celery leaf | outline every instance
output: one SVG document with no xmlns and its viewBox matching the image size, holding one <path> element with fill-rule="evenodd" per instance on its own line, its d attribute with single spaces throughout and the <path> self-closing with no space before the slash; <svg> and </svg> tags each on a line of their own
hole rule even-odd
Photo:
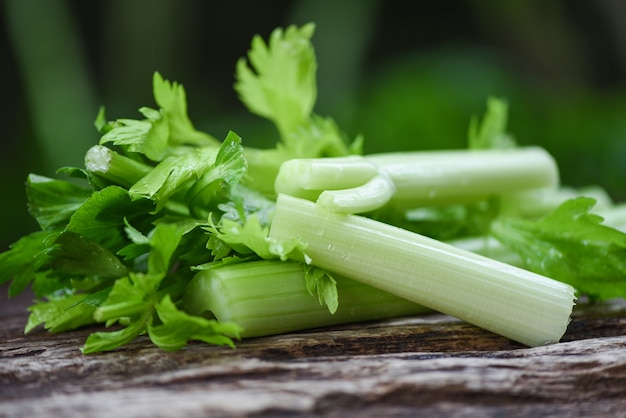
<svg viewBox="0 0 626 418">
<path fill-rule="evenodd" d="M 242 330 L 239 326 L 233 323 L 225 322 L 219 322 L 212 320 L 190 315 L 178 309 L 167 294 L 155 307 L 160 323 L 152 323 L 147 328 L 148 334 L 152 342 L 162 349 L 169 351 L 174 351 L 183 348 L 189 340 L 197 340 L 216 345 L 227 345 L 234 348 L 232 338 L 238 338 Z"/>
<path fill-rule="evenodd" d="M 572 285 L 581 293 L 593 299 L 603 300 L 616 297 L 626 297 L 626 233 L 602 224 L 603 218 L 591 212 L 596 200 L 586 197 L 580 197 L 566 201 L 549 215 L 537 221 L 515 218 L 499 218 L 491 225 L 491 232 L 495 238 L 521 255 L 529 269 L 552 278 Z"/>
<path fill-rule="evenodd" d="M 31 311 L 24 332 L 28 333 L 41 324 L 44 324 L 44 328 L 51 332 L 61 332 L 77 328 L 78 327 L 95 323 L 93 316 L 95 306 L 84 303 L 85 295 L 79 294 L 74 294 L 58 299 L 47 301 L 39 301 L 27 309 Z"/>
<path fill-rule="evenodd" d="M 334 314 L 338 307 L 338 298 L 337 283 L 330 273 L 323 269 L 317 268 L 311 265 L 307 265 L 305 268 L 305 279 L 308 292 L 313 296 L 317 295 L 319 300 L 320 305 L 326 305 L 330 313 Z"/>
<path fill-rule="evenodd" d="M 485 149 L 512 148 L 516 146 L 515 139 L 506 131 L 508 118 L 508 104 L 503 100 L 493 97 L 489 97 L 487 104 L 487 111 L 480 122 L 474 116 L 470 121 L 468 132 L 468 149 Z"/>
<path fill-rule="evenodd" d="M 65 231 L 58 236 L 55 241 L 49 252 L 51 259 L 50 263 L 52 268 L 58 273 L 74 276 L 99 276 L 107 278 L 115 278 L 123 276 L 127 273 L 127 269 L 116 256 L 103 246 L 92 240 L 69 231 Z"/>
<path fill-rule="evenodd" d="M 12 297 L 22 292 L 31 282 L 36 275 L 37 271 L 50 261 L 50 257 L 48 251 L 50 247 L 50 243 L 59 235 L 59 232 L 39 231 L 24 236 L 10 246 L 9 250 L 0 254 L 0 284 L 12 280 L 9 289 L 9 296 Z"/>
<path fill-rule="evenodd" d="M 234 86 L 244 104 L 253 113 L 271 120 L 277 127 L 283 138 L 309 117 L 317 97 L 316 75 L 317 65 L 315 54 L 310 41 L 315 29 L 314 24 L 308 24 L 301 27 L 290 26 L 285 30 L 277 29 L 272 32 L 267 43 L 258 35 L 253 38 L 248 56 L 249 64 L 244 57 L 238 61 L 236 68 L 237 80 Z"/>
<path fill-rule="evenodd" d="M 169 129 L 169 144 L 176 145 L 189 144 L 199 146 L 218 146 L 220 142 L 211 136 L 203 132 L 196 130 L 188 116 L 186 93 L 184 87 L 180 84 L 166 80 L 156 71 L 153 76 L 153 92 L 155 100 L 160 107 L 167 118 Z"/>
<path fill-rule="evenodd" d="M 84 354 L 89 354 L 104 351 L 112 350 L 128 343 L 132 341 L 144 331 L 151 316 L 149 313 L 145 313 L 129 325 L 116 331 L 102 332 L 98 332 L 90 334 L 81 348 L 81 352 Z"/>
<path fill-rule="evenodd" d="M 214 161 L 196 181 L 186 194 L 186 199 L 191 213 L 198 217 L 206 217 L 210 211 L 216 208 L 220 200 L 224 200 L 224 195 L 229 195 L 230 189 L 238 183 L 244 175 L 247 169 L 247 162 L 244 157 L 243 147 L 241 145 L 241 139 L 238 135 L 231 131 L 227 135 L 214 158 Z"/>
<path fill-rule="evenodd" d="M 65 226 L 72 215 L 84 202 L 92 194 L 92 189 L 72 182 L 50 178 L 33 174 L 30 174 L 27 179 L 26 186 L 26 191 L 28 199 L 28 206 L 30 214 L 36 219 L 42 230 L 61 229 Z"/>
<path fill-rule="evenodd" d="M 211 225 L 206 229 L 238 253 L 242 255 L 250 255 L 254 254 L 263 259 L 273 259 L 278 258 L 285 260 L 291 255 L 295 253 L 302 253 L 304 249 L 304 245 L 296 239 L 282 240 L 276 240 L 269 237 L 269 227 L 262 225 L 256 215 L 252 214 L 242 223 L 228 219 L 222 219 L 218 227 Z"/>
<path fill-rule="evenodd" d="M 160 161 L 169 156 L 176 153 L 175 149 L 183 145 L 189 145 L 205 147 L 219 147 L 219 141 L 207 134 L 195 129 L 188 116 L 187 111 L 186 93 L 182 85 L 165 80 L 159 73 L 155 72 L 153 78 L 153 92 L 155 100 L 160 107 L 158 110 L 145 107 L 139 109 L 140 113 L 144 116 L 145 120 L 120 119 L 112 123 L 107 124 L 103 122 L 104 114 L 101 108 L 95 125 L 105 132 L 100 141 L 101 144 L 110 143 L 124 147 L 130 152 L 141 153 L 153 161 Z"/>
<path fill-rule="evenodd" d="M 141 219 L 141 225 L 149 225 L 153 220 L 148 211 L 151 206 L 143 202 L 132 202 L 127 190 L 118 186 L 109 186 L 93 193 L 72 216 L 66 227 L 66 231 L 70 231 L 99 243 L 114 253 L 125 245 L 128 241 L 124 231 L 127 220 Z"/>
</svg>

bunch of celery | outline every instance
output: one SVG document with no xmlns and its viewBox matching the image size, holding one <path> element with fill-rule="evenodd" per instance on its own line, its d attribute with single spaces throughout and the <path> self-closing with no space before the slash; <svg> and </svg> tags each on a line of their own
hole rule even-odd
<svg viewBox="0 0 626 418">
<path fill-rule="evenodd" d="M 187 114 L 185 89 L 154 74 L 153 90 L 157 108 L 140 108 L 142 119 L 107 120 L 102 108 L 95 122 L 102 140 L 86 152 L 84 168 L 61 168 L 66 180 L 30 175 L 26 183 L 29 211 L 41 227 L 0 254 L 0 283 L 11 280 L 10 297 L 30 286 L 36 297 L 26 327 L 26 333 L 41 325 L 53 333 L 99 322 L 109 329 L 90 334 L 81 350 L 85 353 L 114 349 L 145 333 L 160 348 L 176 351 L 192 340 L 232 346 L 235 339 L 321 326 L 436 311 L 446 313 L 530 346 L 557 342 L 565 332 L 577 293 L 599 300 L 624 296 L 626 236 L 620 229 L 623 212 L 608 199 L 599 209 L 613 212 L 614 226 L 603 225 L 601 216 L 591 212 L 595 199 L 561 188 L 556 162 L 540 147 L 518 147 L 506 131 L 506 103 L 491 98 L 485 118 L 470 123 L 468 149 L 362 156 L 360 136 L 350 142 L 332 119 L 314 114 L 316 59 L 311 41 L 314 25 L 274 30 L 267 42 L 256 36 L 247 57 L 237 62 L 235 89 L 248 110 L 274 123 L 279 138 L 274 149 L 243 147 L 241 138 L 233 131 L 222 140 L 195 129 Z"/>
</svg>

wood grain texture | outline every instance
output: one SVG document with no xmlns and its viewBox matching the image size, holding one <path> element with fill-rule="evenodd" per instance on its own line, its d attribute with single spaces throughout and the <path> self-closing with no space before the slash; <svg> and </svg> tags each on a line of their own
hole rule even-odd
<svg viewBox="0 0 626 418">
<path fill-rule="evenodd" d="M 55 335 L 40 331 L 23 336 L 24 315 L 10 315 L 0 320 L 0 416 L 5 417 L 174 417 L 253 417 L 257 416 L 404 417 L 427 416 L 464 417 L 626 417 L 626 309 L 622 303 L 597 307 L 578 309 L 561 343 L 544 347 L 528 348 L 444 315 L 438 314 L 329 328 L 242 341 L 233 349 L 193 343 L 180 352 L 162 352 L 143 337 L 116 351 L 85 356 L 78 350 L 93 328 Z"/>
</svg>

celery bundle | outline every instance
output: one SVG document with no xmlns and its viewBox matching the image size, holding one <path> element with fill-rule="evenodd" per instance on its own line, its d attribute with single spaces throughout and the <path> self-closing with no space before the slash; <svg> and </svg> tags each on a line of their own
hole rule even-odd
<svg viewBox="0 0 626 418">
<path fill-rule="evenodd" d="M 81 349 L 86 354 L 118 348 L 144 333 L 161 349 L 178 350 L 193 340 L 233 346 L 235 340 L 329 325 L 440 311 L 529 346 L 559 342 L 567 327 L 576 298 L 583 294 L 593 301 L 625 296 L 626 258 L 625 210 L 601 194 L 567 189 L 560 184 L 557 163 L 542 147 L 519 147 L 506 131 L 507 103 L 491 97 L 484 119 L 471 119 L 467 149 L 362 155 L 362 137 L 350 141 L 331 118 L 314 114 L 316 61 L 312 41 L 314 24 L 274 30 L 267 41 L 256 35 L 247 56 L 237 63 L 235 88 L 247 110 L 274 123 L 277 131 L 276 147 L 267 149 L 248 148 L 233 130 L 222 140 L 196 129 L 188 117 L 185 89 L 155 73 L 152 87 L 157 108 L 141 107 L 141 119 L 108 120 L 102 107 L 95 122 L 102 139 L 86 152 L 84 167 L 62 167 L 56 179 L 30 174 L 26 183 L 29 210 L 41 229 L 23 237 L 0 255 L 0 283 L 10 281 L 9 297 L 31 287 L 35 295 L 25 332 L 43 326 L 52 333 L 100 323 L 105 328 L 90 335 Z"/>
</svg>

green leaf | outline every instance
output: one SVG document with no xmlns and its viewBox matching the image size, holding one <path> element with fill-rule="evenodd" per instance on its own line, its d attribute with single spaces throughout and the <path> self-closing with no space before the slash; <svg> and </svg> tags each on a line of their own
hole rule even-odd
<svg viewBox="0 0 626 418">
<path fill-rule="evenodd" d="M 151 275 L 140 273 L 132 272 L 127 276 L 116 280 L 111 290 L 106 299 L 96 310 L 94 314 L 96 319 L 100 322 L 106 321 L 111 322 L 115 322 L 125 318 L 137 317 L 147 313 L 151 313 L 156 299 L 156 292 L 159 284 L 163 277 L 160 275 Z"/>
<path fill-rule="evenodd" d="M 130 272 L 127 276 L 117 279 L 106 298 L 94 311 L 94 316 L 96 320 L 109 324 L 116 323 L 128 323 L 127 327 L 121 330 L 108 333 L 99 333 L 90 335 L 83 349 L 85 353 L 112 349 L 130 341 L 145 330 L 155 311 L 155 306 L 159 299 L 158 292 L 161 283 L 168 273 L 173 255 L 183 235 L 196 226 L 196 221 L 173 223 L 158 223 L 150 235 L 149 239 L 150 251 L 147 264 L 148 273 Z"/>
<path fill-rule="evenodd" d="M 231 131 L 228 134 L 221 146 L 213 163 L 199 179 L 194 184 L 187 193 L 187 201 L 191 212 L 195 217 L 206 218 L 210 212 L 216 208 L 216 198 L 221 197 L 223 201 L 224 195 L 228 196 L 231 188 L 237 184 L 243 176 L 247 168 L 247 163 L 245 159 L 240 137 Z"/>
<path fill-rule="evenodd" d="M 486 199 L 474 203 L 441 205 L 419 207 L 401 211 L 401 217 L 392 212 L 388 214 L 381 213 L 381 219 L 386 222 L 443 241 L 466 236 L 480 236 L 488 232 L 491 223 L 498 214 L 499 209 L 497 199 Z"/>
<path fill-rule="evenodd" d="M 178 224 L 158 223 L 150 238 L 150 242 L 151 250 L 148 259 L 148 274 L 165 276 L 168 272 L 173 255 L 180 242 L 182 235 L 190 230 L 190 223 Z M 191 228 L 195 227 L 196 223 L 191 219 Z"/>
<path fill-rule="evenodd" d="M 143 332 L 144 332 L 147 324 L 152 315 L 151 313 L 144 313 L 143 315 L 137 318 L 128 326 L 115 331 L 105 332 L 98 332 L 90 334 L 80 351 L 84 354 L 90 354 L 98 352 L 113 350 L 130 342 L 133 340 Z"/>
<path fill-rule="evenodd" d="M 221 219 L 219 227 L 211 226 L 205 228 L 237 252 L 243 255 L 255 254 L 264 259 L 272 259 L 279 258 L 285 261 L 292 253 L 301 253 L 304 247 L 297 239 L 293 238 L 282 241 L 273 239 L 268 237 L 269 231 L 269 227 L 262 225 L 256 215 L 254 214 L 248 216 L 243 225 L 239 222 L 226 219 Z"/>
<path fill-rule="evenodd" d="M 160 161 L 170 154 L 170 129 L 167 118 L 162 111 L 157 110 L 146 107 L 141 107 L 140 111 L 150 123 L 150 128 L 146 131 L 145 135 L 142 139 L 141 147 L 136 149 L 136 152 L 142 153 L 149 159 L 153 161 Z"/>
<path fill-rule="evenodd" d="M 148 253 L 150 249 L 150 239 L 131 225 L 125 220 L 126 225 L 124 229 L 131 243 L 119 250 L 116 254 L 126 260 L 132 260 L 136 259 L 142 255 Z"/>
<path fill-rule="evenodd" d="M 214 261 L 218 261 L 228 256 L 231 252 L 231 247 L 222 240 L 218 238 L 215 234 L 210 234 L 209 238 L 206 245 L 206 249 L 210 251 Z"/>
<path fill-rule="evenodd" d="M 237 62 L 235 88 L 240 98 L 250 111 L 273 122 L 279 133 L 281 141 L 274 149 L 246 149 L 246 156 L 249 167 L 244 183 L 264 193 L 274 193 L 273 185 L 280 166 L 284 162 L 293 158 L 311 158 L 331 156 L 339 156 L 362 153 L 362 138 L 358 137 L 349 145 L 346 137 L 338 128 L 332 119 L 319 117 L 312 112 L 317 96 L 316 75 L 317 63 L 311 39 L 315 29 L 314 24 L 307 24 L 300 27 L 290 25 L 285 31 L 279 28 L 272 32 L 267 44 L 258 36 L 254 36 L 247 60 L 243 57 Z"/>
<path fill-rule="evenodd" d="M 323 269 L 317 268 L 308 264 L 305 268 L 305 279 L 307 289 L 312 296 L 317 295 L 319 300 L 320 305 L 326 305 L 330 313 L 334 314 L 338 307 L 338 298 L 337 283 L 330 273 Z"/>
<path fill-rule="evenodd" d="M 549 215 L 538 221 L 534 221 L 514 218 L 500 218 L 492 224 L 492 234 L 500 241 L 521 255 L 529 269 L 552 278 L 572 285 L 581 293 L 600 300 L 626 296 L 626 233 L 602 224 L 603 218 L 591 212 L 595 202 L 594 198 L 580 197 L 566 201 Z"/>
<path fill-rule="evenodd" d="M 307 24 L 301 27 L 289 26 L 285 31 L 279 28 L 273 31 L 267 43 L 258 35 L 253 38 L 248 56 L 248 62 L 242 57 L 238 62 L 236 68 L 236 79 L 235 89 L 243 102 L 251 112 L 274 122 L 283 138 L 303 122 L 307 120 L 313 109 L 317 96 L 316 76 L 317 62 L 311 41 L 315 28 L 314 24 Z"/>
<path fill-rule="evenodd" d="M 94 125 L 97 131 L 102 134 L 106 134 L 113 127 L 113 123 L 109 123 L 106 117 L 106 111 L 105 106 L 100 106 L 98 112 L 94 121 Z"/>
<path fill-rule="evenodd" d="M 38 326 L 44 323 L 44 328 L 51 332 L 62 332 L 78 328 L 87 325 L 95 323 L 93 316 L 95 306 L 83 303 L 86 295 L 78 294 L 73 294 L 60 299 L 48 301 L 40 301 L 28 308 L 30 314 L 25 329 L 26 334 Z"/>
<path fill-rule="evenodd" d="M 49 252 L 51 258 L 50 262 L 53 269 L 57 272 L 74 276 L 99 276 L 107 278 L 115 278 L 123 276 L 127 274 L 127 269 L 116 256 L 104 247 L 96 242 L 72 232 L 63 232 L 56 239 L 53 246 Z"/>
<path fill-rule="evenodd" d="M 28 205 L 30 214 L 36 219 L 42 230 L 59 229 L 63 229 L 72 215 L 84 202 L 91 194 L 93 190 L 89 187 L 85 187 L 72 182 L 54 179 L 33 174 L 30 174 L 27 179 L 26 186 L 26 191 L 28 199 Z"/>
<path fill-rule="evenodd" d="M 115 252 L 126 245 L 128 240 L 124 230 L 127 220 L 141 219 L 141 225 L 149 224 L 153 218 L 149 215 L 149 209 L 153 206 L 148 202 L 132 202 L 126 189 L 118 186 L 109 186 L 99 191 L 94 192 L 72 216 L 66 230 L 97 242 L 111 251 Z"/>
<path fill-rule="evenodd" d="M 480 124 L 476 118 L 471 118 L 468 133 L 468 149 L 483 149 L 512 148 L 516 146 L 515 141 L 511 135 L 506 132 L 508 115 L 508 104 L 503 100 L 493 97 L 489 97 L 487 104 L 487 111 Z"/>
<path fill-rule="evenodd" d="M 233 323 L 225 322 L 220 322 L 190 315 L 178 309 L 172 301 L 168 294 L 156 305 L 156 311 L 161 322 L 159 325 L 152 324 L 147 327 L 149 336 L 153 343 L 162 349 L 170 351 L 178 350 L 184 347 L 189 340 L 196 340 L 217 345 L 227 345 L 234 348 L 234 344 L 231 338 L 239 338 L 242 328 Z"/>
<path fill-rule="evenodd" d="M 10 246 L 9 250 L 0 254 L 0 284 L 12 280 L 9 290 L 9 296 L 12 297 L 22 292 L 31 282 L 35 277 L 37 273 L 50 259 L 48 252 L 55 238 L 58 236 L 59 232 L 40 231 L 24 236 Z"/>
<path fill-rule="evenodd" d="M 148 199 L 154 202 L 156 206 L 155 212 L 159 212 L 165 205 L 172 196 L 178 193 L 185 193 L 187 189 L 209 170 L 213 165 L 217 156 L 218 148 L 199 148 L 182 154 L 168 157 L 161 161 L 154 169 L 132 186 L 129 190 L 129 194 L 133 200 Z"/>
<path fill-rule="evenodd" d="M 330 157 L 337 157 L 349 155 L 361 154 L 363 138 L 359 136 L 348 146 L 348 139 L 345 134 L 341 131 L 333 119 L 313 114 L 310 119 L 300 125 L 292 131 L 285 142 L 285 147 L 291 158 L 307 158 Z"/>
<path fill-rule="evenodd" d="M 101 137 L 100 144 L 110 143 L 124 148 L 130 152 L 143 153 L 145 141 L 153 125 L 152 121 L 146 120 L 119 119 L 112 128 Z"/>
<path fill-rule="evenodd" d="M 120 146 L 130 152 L 143 154 L 151 160 L 157 162 L 176 153 L 176 148 L 182 145 L 216 147 L 220 144 L 215 138 L 194 128 L 187 114 L 186 94 L 182 85 L 164 80 L 159 73 L 155 72 L 153 78 L 153 92 L 155 100 L 160 107 L 158 110 L 145 107 L 139 109 L 140 113 L 144 116 L 145 120 L 119 119 L 114 123 L 106 125 L 103 122 L 103 109 L 96 120 L 96 126 L 105 133 L 100 139 L 101 144 L 110 143 Z"/>
<path fill-rule="evenodd" d="M 153 76 L 153 92 L 155 100 L 162 110 L 167 119 L 169 127 L 169 143 L 173 145 L 189 144 L 200 146 L 219 146 L 219 141 L 207 134 L 196 130 L 188 116 L 187 111 L 187 103 L 186 94 L 183 86 L 175 82 L 170 82 L 166 80 L 156 71 Z"/>
</svg>

